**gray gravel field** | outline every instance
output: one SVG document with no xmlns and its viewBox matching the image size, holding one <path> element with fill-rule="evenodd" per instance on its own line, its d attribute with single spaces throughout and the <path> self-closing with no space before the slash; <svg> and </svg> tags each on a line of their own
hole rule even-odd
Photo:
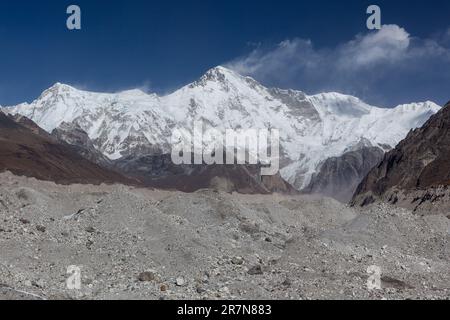
<svg viewBox="0 0 450 320">
<path fill-rule="evenodd" d="M 447 213 L 420 216 L 386 204 L 376 204 L 363 209 L 351 208 L 331 199 L 307 196 L 259 195 L 231 194 L 208 190 L 187 194 L 177 192 L 140 189 L 119 185 L 79 185 L 63 186 L 5 173 L 0 175 L 0 299 L 291 299 L 450 299 L 450 221 Z M 76 266 L 80 271 L 81 286 L 77 289 L 67 285 L 68 278 L 75 279 L 79 275 L 68 273 L 68 266 Z M 370 279 L 380 280 L 380 288 L 370 290 L 367 285 L 373 266 L 380 267 L 381 274 Z"/>
</svg>

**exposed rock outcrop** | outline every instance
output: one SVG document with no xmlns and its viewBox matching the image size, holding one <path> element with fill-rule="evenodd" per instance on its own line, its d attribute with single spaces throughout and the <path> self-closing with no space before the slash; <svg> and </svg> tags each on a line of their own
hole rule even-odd
<svg viewBox="0 0 450 320">
<path fill-rule="evenodd" d="M 51 135 L 56 139 L 64 142 L 70 145 L 74 150 L 76 152 L 85 158 L 95 163 L 108 168 L 112 167 L 113 165 L 112 161 L 111 161 L 99 151 L 95 147 L 93 143 L 86 132 L 80 128 L 77 124 L 71 123 L 63 122 L 60 126 L 52 131 Z"/>
<path fill-rule="evenodd" d="M 445 195 L 450 182 L 450 102 L 440 112 L 430 118 L 423 127 L 410 132 L 405 140 L 399 143 L 397 147 L 386 154 L 382 162 L 369 173 L 358 187 L 352 202 L 354 204 L 364 206 L 380 199 L 404 206 L 411 207 L 416 211 L 424 204 L 450 198 Z"/>
<path fill-rule="evenodd" d="M 321 167 L 319 172 L 313 176 L 311 183 L 304 191 L 309 193 L 325 195 L 333 198 L 341 202 L 346 203 L 350 201 L 358 185 L 371 169 L 375 166 L 382 160 L 384 153 L 379 147 L 365 147 L 355 151 L 351 151 L 346 153 L 340 157 L 334 157 L 326 160 Z"/>
</svg>

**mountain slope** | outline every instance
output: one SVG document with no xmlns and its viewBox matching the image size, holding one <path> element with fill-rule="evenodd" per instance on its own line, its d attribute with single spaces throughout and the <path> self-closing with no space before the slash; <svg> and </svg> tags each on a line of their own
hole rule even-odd
<svg viewBox="0 0 450 320">
<path fill-rule="evenodd" d="M 448 197 L 446 190 L 450 183 L 450 102 L 440 112 L 433 116 L 420 128 L 410 132 L 406 138 L 398 144 L 396 148 L 385 155 L 383 161 L 370 172 L 359 186 L 355 194 L 353 204 L 366 205 L 378 199 L 383 199 L 389 202 L 411 207 L 416 210 L 426 202 L 434 202 Z"/>
<path fill-rule="evenodd" d="M 71 146 L 71 148 L 84 158 L 105 168 L 112 168 L 114 163 L 110 160 L 99 151 L 95 147 L 86 132 L 73 123 L 66 123 L 64 122 L 57 128 L 52 131 L 51 136 L 62 142 L 66 143 Z"/>
<path fill-rule="evenodd" d="M 351 199 L 358 185 L 371 169 L 379 163 L 383 158 L 384 153 L 380 148 L 374 147 L 365 147 L 355 151 L 350 151 L 339 157 L 333 157 L 326 160 L 317 174 L 313 175 L 310 185 L 304 191 L 314 194 L 326 195 L 344 203 L 348 203 Z"/>
<path fill-rule="evenodd" d="M 279 174 L 273 176 L 261 177 L 261 165 L 199 165 L 174 165 L 169 154 L 139 156 L 135 157 L 131 155 L 114 161 L 107 158 L 94 147 L 92 142 L 85 132 L 74 124 L 63 123 L 49 135 L 33 123 L 33 126 L 37 128 L 50 138 L 54 138 L 66 144 L 77 154 L 102 167 L 124 174 L 129 177 L 134 177 L 148 187 L 177 190 L 185 192 L 194 192 L 201 189 L 211 188 L 228 192 L 236 192 L 244 194 L 267 194 L 277 192 L 286 194 L 296 193 L 295 189 L 282 179 Z M 20 119 L 27 119 L 21 115 Z"/>
<path fill-rule="evenodd" d="M 227 192 L 237 192 L 243 194 L 268 194 L 276 192 L 287 194 L 291 194 L 296 193 L 296 190 L 278 175 L 270 176 L 261 176 L 261 165 L 177 165 L 173 164 L 170 155 L 148 155 L 136 158 L 128 157 L 114 161 L 114 165 L 117 170 L 124 173 L 129 176 L 139 178 L 145 185 L 161 189 L 168 189 L 177 190 L 185 192 L 193 192 L 202 189 L 210 188 Z"/>
<path fill-rule="evenodd" d="M 33 103 L 7 108 L 8 112 L 26 115 L 50 133 L 64 122 L 75 124 L 87 133 L 96 148 L 110 159 L 115 160 L 129 156 L 133 157 L 156 154 L 168 154 L 171 150 L 171 134 L 175 128 L 182 128 L 192 132 L 194 121 L 202 121 L 206 129 L 212 127 L 220 130 L 245 128 L 260 129 L 276 128 L 280 130 L 281 148 L 281 176 L 299 190 L 308 186 L 313 175 L 329 157 L 338 157 L 360 145 L 362 141 L 369 141 L 371 147 L 392 148 L 413 128 L 421 126 L 430 116 L 438 111 L 439 107 L 431 102 L 399 106 L 392 109 L 383 109 L 368 105 L 357 98 L 336 93 L 327 93 L 309 96 L 299 91 L 266 88 L 251 78 L 242 76 L 222 66 L 210 70 L 197 81 L 165 96 L 159 96 L 134 90 L 112 94 L 96 93 L 79 90 L 59 83 L 47 90 Z"/>
<path fill-rule="evenodd" d="M 80 156 L 67 145 L 61 143 L 46 133 L 42 131 L 28 119 L 18 118 L 19 122 L 0 111 L 0 171 L 9 171 L 17 175 L 37 178 L 41 180 L 48 180 L 63 184 L 74 183 L 90 183 L 95 184 L 116 182 L 127 184 L 136 184 L 137 181 L 126 178 L 119 174 L 101 167 L 87 160 Z"/>
</svg>

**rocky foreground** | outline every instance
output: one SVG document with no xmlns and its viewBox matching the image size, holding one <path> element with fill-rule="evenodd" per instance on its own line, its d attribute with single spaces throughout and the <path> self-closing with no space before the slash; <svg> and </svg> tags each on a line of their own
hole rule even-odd
<svg viewBox="0 0 450 320">
<path fill-rule="evenodd" d="M 138 189 L 122 185 L 102 186 L 77 185 L 63 186 L 4 173 L 0 177 L 0 299 L 329 299 L 448 299 L 450 295 L 450 221 L 445 213 L 422 216 L 415 215 L 410 211 L 383 204 L 373 204 L 362 209 L 350 208 L 330 199 L 299 196 L 229 194 L 206 190 L 188 194 L 177 192 Z M 73 264 L 81 269 L 81 288 L 72 290 L 67 288 L 67 268 Z M 381 290 L 368 290 L 369 266 L 381 267 Z"/>
</svg>

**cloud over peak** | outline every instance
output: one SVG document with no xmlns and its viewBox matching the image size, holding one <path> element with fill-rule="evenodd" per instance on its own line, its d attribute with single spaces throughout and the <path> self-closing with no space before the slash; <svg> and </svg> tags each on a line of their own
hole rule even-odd
<svg viewBox="0 0 450 320">
<path fill-rule="evenodd" d="M 339 54 L 341 63 L 348 63 L 348 67 L 373 65 L 373 64 L 401 59 L 410 46 L 410 35 L 402 28 L 396 25 L 384 25 L 379 31 L 367 34 L 363 36 L 359 35 L 353 40 L 341 47 Z"/>
<path fill-rule="evenodd" d="M 324 91 L 337 91 L 356 95 L 374 103 L 390 106 L 404 102 L 410 102 L 417 99 L 424 100 L 433 100 L 448 99 L 450 92 L 442 92 L 441 96 L 436 97 L 432 85 L 450 88 L 450 75 L 443 70 L 450 70 L 450 49 L 445 47 L 443 43 L 434 39 L 421 39 L 412 37 L 405 29 L 397 25 L 384 25 L 380 30 L 359 34 L 349 41 L 332 48 L 316 48 L 311 40 L 297 38 L 285 40 L 269 50 L 255 49 L 246 56 L 237 59 L 227 64 L 228 67 L 242 74 L 251 76 L 268 85 L 294 88 L 313 93 Z"/>
</svg>

